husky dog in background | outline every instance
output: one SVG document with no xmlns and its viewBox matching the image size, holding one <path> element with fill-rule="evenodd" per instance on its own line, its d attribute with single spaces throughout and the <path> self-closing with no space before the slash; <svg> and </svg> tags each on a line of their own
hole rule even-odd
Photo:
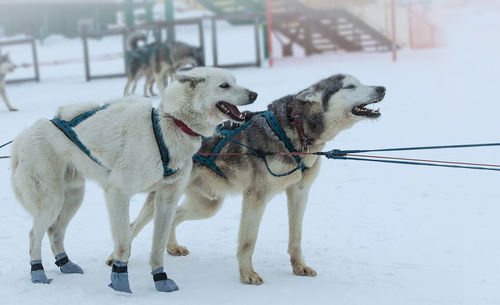
<svg viewBox="0 0 500 305">
<path fill-rule="evenodd" d="M 162 43 L 155 42 L 139 47 L 139 41 L 146 42 L 148 37 L 141 33 L 136 33 L 131 35 L 128 42 L 129 48 L 127 55 L 127 74 L 128 80 L 124 90 L 124 96 L 134 93 L 139 79 L 145 76 L 144 91 L 144 96 L 148 96 L 148 91 L 151 96 L 155 95 L 153 88 L 155 81 L 161 94 L 168 84 L 170 78 L 173 82 L 173 77 L 175 73 L 185 66 L 196 67 L 204 66 L 204 54 L 202 48 L 194 47 L 182 42 L 177 41 L 173 42 L 170 41 Z"/>
<path fill-rule="evenodd" d="M 146 35 L 139 33 L 133 33 L 128 40 L 128 50 L 126 55 L 127 65 L 127 83 L 124 90 L 124 96 L 134 93 L 138 82 L 142 77 L 146 77 L 143 94 L 146 98 L 148 95 L 148 89 L 151 96 L 155 96 L 153 89 L 154 82 L 150 82 L 153 78 L 153 72 L 150 63 L 153 50 L 155 43 L 152 43 L 139 47 L 141 41 L 145 43 L 147 39 Z"/>
<path fill-rule="evenodd" d="M 155 225 L 150 265 L 157 290 L 166 292 L 178 289 L 175 283 L 167 277 L 163 270 L 164 250 L 179 199 L 189 179 L 192 167 L 192 157 L 201 146 L 201 136 L 211 136 L 217 124 L 226 119 L 238 122 L 245 121 L 244 114 L 240 113 L 237 106 L 250 104 L 256 100 L 257 94 L 237 85 L 234 78 L 228 71 L 212 68 L 196 68 L 177 78 L 164 93 L 158 109 L 153 109 L 148 99 L 133 97 L 123 98 L 104 107 L 94 104 L 84 104 L 60 107 L 57 118 L 51 121 L 42 119 L 20 134 L 14 141 L 12 151 L 12 185 L 17 198 L 33 218 L 33 225 L 30 235 L 31 280 L 35 283 L 50 283 L 43 269 L 41 253 L 42 239 L 47 232 L 57 264 L 63 273 L 83 273 L 82 269 L 68 258 L 64 245 L 64 236 L 68 224 L 79 208 L 83 199 L 86 179 L 93 179 L 103 187 L 109 212 L 112 234 L 115 246 L 113 267 L 110 287 L 119 291 L 130 292 L 127 269 L 131 246 L 129 223 L 129 203 L 132 196 L 140 192 L 154 192 Z"/>
<path fill-rule="evenodd" d="M 267 203 L 276 194 L 286 190 L 288 204 L 289 226 L 289 241 L 288 250 L 294 275 L 316 276 L 316 272 L 305 263 L 301 250 L 302 223 L 310 189 L 320 170 L 320 156 L 310 155 L 296 159 L 292 156 L 267 156 L 267 164 L 275 174 L 290 173 L 280 177 L 270 174 L 263 160 L 253 155 L 240 155 L 238 156 L 218 156 L 215 164 L 194 162 L 190 180 L 185 192 L 186 197 L 182 204 L 178 207 L 168 241 L 167 250 L 171 255 L 186 255 L 190 252 L 183 246 L 179 245 L 176 238 L 176 227 L 184 221 L 209 218 L 218 211 L 227 195 L 240 193 L 243 197 L 243 205 L 237 254 L 241 282 L 247 284 L 262 284 L 263 280 L 253 268 L 252 257 L 262 216 Z M 346 75 L 335 75 L 319 82 L 295 95 L 286 96 L 272 103 L 268 107 L 294 147 L 303 151 L 318 152 L 341 131 L 349 128 L 363 119 L 374 119 L 380 116 L 379 110 L 368 109 L 367 105 L 377 103 L 384 99 L 386 88 L 378 86 L 365 86 L 353 77 Z M 219 153 L 247 153 L 251 151 L 236 142 L 262 152 L 285 152 L 289 150 L 268 119 L 256 113 L 248 123 L 247 127 L 232 137 L 234 141 L 227 141 Z M 132 237 L 136 236 L 143 227 L 152 219 L 155 212 L 154 203 L 157 195 L 153 192 L 149 195 L 139 216 L 131 225 Z M 218 135 L 203 140 L 202 146 L 198 153 L 212 153 L 223 139 Z M 230 132 L 230 124 L 224 124 L 222 131 Z"/>
<path fill-rule="evenodd" d="M 10 104 L 6 94 L 5 87 L 5 77 L 7 73 L 13 72 L 16 68 L 17 67 L 10 59 L 9 54 L 1 55 L 0 53 L 0 94 L 9 111 L 15 111 L 19 110 L 15 108 Z"/>
<path fill-rule="evenodd" d="M 192 67 L 198 67 L 205 66 L 204 61 L 204 53 L 202 47 L 195 47 L 180 41 L 168 41 L 154 53 L 153 57 L 151 59 L 151 66 L 153 70 L 153 76 L 155 77 L 149 79 L 150 87 L 155 81 L 161 93 L 168 86 L 169 80 L 173 80 L 174 74 L 182 68 L 187 66 Z"/>
</svg>

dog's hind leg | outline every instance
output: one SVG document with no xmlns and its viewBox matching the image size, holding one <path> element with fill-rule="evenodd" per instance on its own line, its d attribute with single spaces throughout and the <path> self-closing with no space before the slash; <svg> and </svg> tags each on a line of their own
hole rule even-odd
<svg viewBox="0 0 500 305">
<path fill-rule="evenodd" d="M 184 256 L 190 254 L 187 248 L 178 244 L 176 237 L 176 230 L 179 224 L 187 220 L 194 220 L 210 218 L 219 210 L 223 203 L 224 197 L 220 197 L 216 199 L 210 199 L 203 196 L 203 195 L 188 191 L 186 193 L 186 197 L 181 205 L 177 209 L 174 221 L 170 233 L 169 239 L 167 245 L 167 252 L 174 256 Z"/>
<path fill-rule="evenodd" d="M 149 85 L 149 90 L 150 96 L 156 96 L 156 93 L 154 91 L 154 87 L 155 81 L 154 77 L 152 77 L 150 82 Z"/>
<path fill-rule="evenodd" d="M 56 220 L 49 228 L 47 232 L 50 240 L 52 250 L 56 259 L 56 264 L 60 269 L 62 273 L 78 273 L 82 274 L 83 270 L 76 264 L 71 261 L 66 254 L 64 247 L 64 239 L 67 226 L 81 205 L 83 200 L 85 188 L 85 180 L 81 175 L 77 173 L 75 169 L 68 168 L 65 175 L 65 185 L 64 204 Z"/>
<path fill-rule="evenodd" d="M 22 147 L 19 142 L 23 144 L 23 140 L 18 138 L 14 143 L 13 150 L 13 159 L 12 178 L 12 183 L 16 196 L 21 204 L 29 213 L 33 218 L 33 225 L 29 235 L 30 245 L 30 251 L 31 279 L 33 283 L 50 283 L 52 279 L 48 279 L 43 268 L 41 252 L 43 238 L 48 228 L 55 220 L 62 209 L 64 197 L 63 189 L 64 187 L 63 170 L 59 168 L 59 164 L 52 162 L 40 162 L 39 160 L 48 161 L 43 151 L 33 148 Z M 30 154 L 38 157 L 28 157 L 29 153 Z"/>
<path fill-rule="evenodd" d="M 306 265 L 302 253 L 301 243 L 302 237 L 302 228 L 303 218 L 308 199 L 308 196 L 311 185 L 305 185 L 301 184 L 299 185 L 292 185 L 286 189 L 287 198 L 289 223 L 289 238 L 288 251 L 294 274 L 304 276 L 316 276 L 317 274 L 314 270 Z"/>
<path fill-rule="evenodd" d="M 147 73 L 146 76 L 145 83 L 144 81 L 143 93 L 144 97 L 148 97 L 148 89 L 150 86 L 151 80 L 153 79 L 152 75 Z"/>
<path fill-rule="evenodd" d="M 243 206 L 239 233 L 237 258 L 238 258 L 240 277 L 240 281 L 245 284 L 254 284 L 259 285 L 263 283 L 263 281 L 259 274 L 254 271 L 252 264 L 252 258 L 258 234 L 260 224 L 269 196 L 257 190 L 246 191 L 243 197 Z"/>
<path fill-rule="evenodd" d="M 154 75 L 154 79 L 158 88 L 159 92 L 159 95 L 162 96 L 165 88 L 163 84 L 161 73 L 156 73 L 155 71 Z"/>
<path fill-rule="evenodd" d="M 130 255 L 131 243 L 129 225 L 129 205 L 131 197 L 124 192 L 115 188 L 110 187 L 104 191 L 109 212 L 112 234 L 115 246 L 113 254 L 114 259 L 111 277 L 111 283 L 108 285 L 113 289 L 119 291 L 131 293 L 129 284 L 127 266 Z"/>
</svg>

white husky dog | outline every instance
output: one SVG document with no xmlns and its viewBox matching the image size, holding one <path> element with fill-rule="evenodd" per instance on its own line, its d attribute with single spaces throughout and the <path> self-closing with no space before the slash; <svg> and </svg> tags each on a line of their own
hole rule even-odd
<svg viewBox="0 0 500 305">
<path fill-rule="evenodd" d="M 131 246 L 131 237 L 129 227 L 129 202 L 134 193 L 155 191 L 156 195 L 153 242 L 150 265 L 157 290 L 166 292 L 178 289 L 174 281 L 168 279 L 163 269 L 163 254 L 178 201 L 188 181 L 192 166 L 192 157 L 201 146 L 201 136 L 211 136 L 217 124 L 225 119 L 244 122 L 244 115 L 240 113 L 235 105 L 246 105 L 255 101 L 258 94 L 236 85 L 234 76 L 224 70 L 209 68 L 196 68 L 181 76 L 165 91 L 158 109 L 152 108 L 150 101 L 143 98 L 124 98 L 102 107 L 95 104 L 84 104 L 61 107 L 55 120 L 41 119 L 18 136 L 13 143 L 12 156 L 12 183 L 16 196 L 23 206 L 33 216 L 33 225 L 30 235 L 31 280 L 36 283 L 50 283 L 44 272 L 41 260 L 41 242 L 47 231 L 56 263 L 63 273 L 83 273 L 81 268 L 69 260 L 64 248 L 64 236 L 68 224 L 82 203 L 86 178 L 96 180 L 105 192 L 114 243 L 114 260 L 110 287 L 119 291 L 130 292 L 127 269 Z"/>
</svg>

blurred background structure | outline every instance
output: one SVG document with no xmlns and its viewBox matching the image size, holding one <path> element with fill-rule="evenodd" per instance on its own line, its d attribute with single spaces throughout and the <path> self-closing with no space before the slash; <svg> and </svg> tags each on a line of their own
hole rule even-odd
<svg viewBox="0 0 500 305">
<path fill-rule="evenodd" d="M 47 38 L 61 36 L 67 39 L 82 37 L 84 42 L 84 50 L 81 58 L 68 59 L 67 62 L 84 61 L 86 77 L 90 81 L 90 61 L 125 60 L 127 36 L 132 32 L 139 31 L 146 33 L 150 40 L 178 40 L 204 48 L 207 65 L 223 67 L 261 66 L 263 57 L 272 65 L 272 58 L 299 57 L 325 53 L 373 52 L 390 52 L 400 48 L 423 49 L 443 46 L 446 42 L 443 33 L 444 23 L 441 13 L 449 9 L 464 6 L 469 0 L 15 0 L 0 0 L 0 41 L 35 38 L 42 46 Z M 102 75 L 123 76 L 124 72 L 120 69 Z M 56 64 L 63 64 L 66 59 L 60 59 Z M 39 65 L 50 64 L 42 61 Z M 96 42 L 106 42 L 99 46 Z"/>
<path fill-rule="evenodd" d="M 10 36 L 22 34 L 43 38 L 53 34 L 59 34 L 69 37 L 77 36 L 81 27 L 85 25 L 97 30 L 120 26 L 154 21 L 175 19 L 174 5 L 179 11 L 191 9 L 206 11 L 204 15 L 235 13 L 253 13 L 265 15 L 266 0 L 108 0 L 0 0 L 0 35 Z M 388 47 L 386 39 L 391 37 L 391 0 L 270 0 L 271 12 L 275 16 L 277 36 L 285 48 L 289 48 L 287 43 L 290 39 L 307 49 L 307 53 L 312 53 L 342 49 L 347 51 L 372 49 L 377 50 L 384 50 Z M 398 34 L 397 41 L 399 45 L 420 48 L 436 46 L 435 34 L 436 28 L 427 14 L 432 8 L 443 4 L 454 5 L 464 4 L 467 0 L 396 0 L 396 10 Z M 312 41 L 304 41 L 302 34 L 294 37 L 295 31 L 306 32 L 306 26 L 310 27 Z M 360 42 L 366 45 L 371 47 L 361 47 Z M 350 28 L 352 33 L 346 34 Z"/>
</svg>

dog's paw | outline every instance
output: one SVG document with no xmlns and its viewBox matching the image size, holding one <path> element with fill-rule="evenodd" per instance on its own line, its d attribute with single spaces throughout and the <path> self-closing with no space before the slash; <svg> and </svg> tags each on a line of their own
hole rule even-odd
<svg viewBox="0 0 500 305">
<path fill-rule="evenodd" d="M 82 274 L 84 273 L 82 268 L 76 264 L 71 261 L 60 267 L 61 272 L 67 274 Z"/>
<path fill-rule="evenodd" d="M 175 256 L 186 256 L 189 254 L 189 250 L 185 247 L 180 245 L 175 245 L 177 246 L 172 246 L 168 247 L 167 245 L 167 251 L 170 255 Z"/>
<path fill-rule="evenodd" d="M 10 108 L 9 111 L 14 112 L 18 111 L 18 109 L 14 108 Z"/>
<path fill-rule="evenodd" d="M 31 279 L 32 283 L 36 283 L 49 284 L 51 283 L 52 279 L 48 279 L 44 271 L 45 270 L 37 270 L 35 271 L 31 271 Z"/>
<path fill-rule="evenodd" d="M 293 272 L 295 275 L 302 276 L 309 276 L 313 277 L 318 275 L 317 274 L 315 270 L 307 266 L 301 265 L 294 265 L 293 268 Z"/>
<path fill-rule="evenodd" d="M 133 293 L 132 292 L 130 288 L 127 269 L 127 263 L 116 261 L 113 262 L 113 267 L 110 278 L 111 283 L 108 286 L 113 289 L 117 291 L 129 293 Z"/>
<path fill-rule="evenodd" d="M 244 284 L 256 285 L 260 285 L 264 282 L 262 278 L 260 277 L 258 273 L 254 272 L 249 272 L 251 273 L 244 274 L 240 274 L 240 281 Z"/>
<path fill-rule="evenodd" d="M 168 278 L 166 272 L 165 274 L 164 270 L 162 266 L 151 273 L 153 275 L 153 279 L 155 283 L 155 287 L 158 291 L 163 292 L 171 292 L 179 290 L 179 288 L 175 282 L 171 279 Z"/>
<path fill-rule="evenodd" d="M 176 283 L 171 279 L 165 279 L 167 280 L 163 280 L 155 282 L 155 287 L 158 291 L 163 292 L 171 292 L 179 290 L 179 289 Z"/>
<path fill-rule="evenodd" d="M 76 274 L 74 273 L 82 274 L 84 273 L 81 267 L 71 261 L 68 257 L 64 251 L 63 253 L 58 254 L 55 258 L 56 260 L 55 264 L 59 267 L 62 273 L 69 274 Z"/>
</svg>

